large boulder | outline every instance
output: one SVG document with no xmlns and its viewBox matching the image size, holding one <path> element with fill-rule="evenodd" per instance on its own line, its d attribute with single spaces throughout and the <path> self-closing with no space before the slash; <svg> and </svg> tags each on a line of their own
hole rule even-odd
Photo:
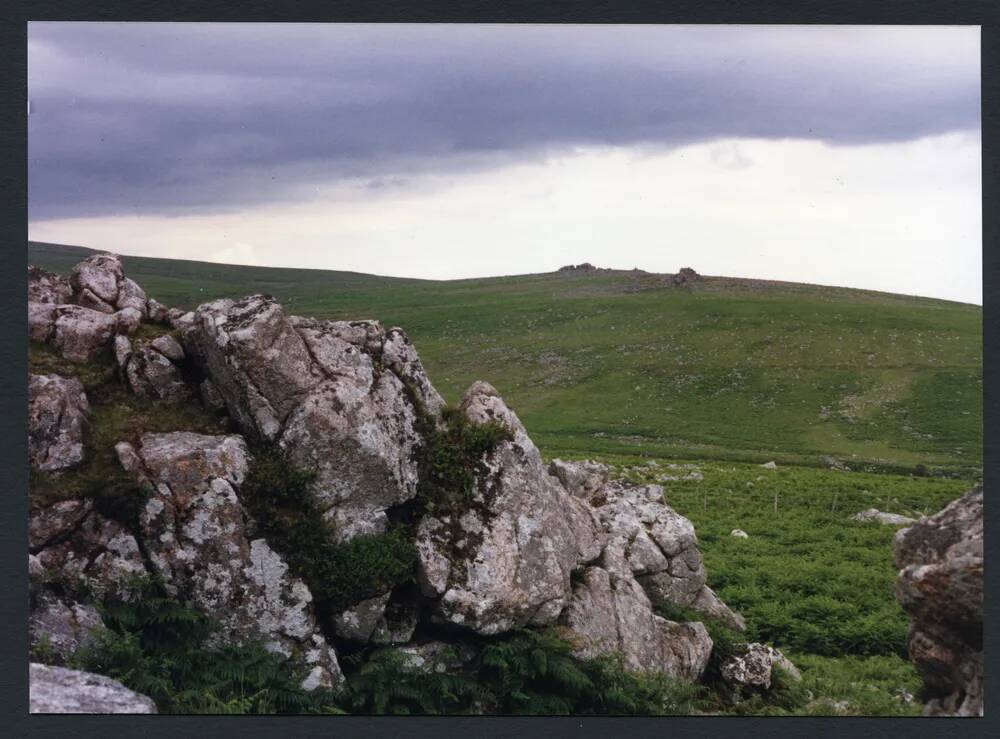
<svg viewBox="0 0 1000 739">
<path fill-rule="evenodd" d="M 422 439 L 417 429 L 420 410 L 431 414 L 443 405 L 401 329 L 383 330 L 378 322 L 330 322 L 286 316 L 280 305 L 270 296 L 254 295 L 238 301 L 219 300 L 200 306 L 183 331 L 186 350 L 202 367 L 233 418 L 247 435 L 258 440 L 277 443 L 294 463 L 316 471 L 314 493 L 338 541 L 385 530 L 388 522 L 386 510 L 415 497 L 418 480 L 415 452 Z"/>
<path fill-rule="evenodd" d="M 108 253 L 101 253 L 89 257 L 76 265 L 71 272 L 70 283 L 76 296 L 80 295 L 87 291 L 101 301 L 114 307 L 119 299 L 120 286 L 124 279 L 124 274 L 120 256 Z"/>
<path fill-rule="evenodd" d="M 163 578 L 167 592 L 217 621 L 221 627 L 217 638 L 228 643 L 262 642 L 268 649 L 298 659 L 309 674 L 303 686 L 310 688 L 338 685 L 342 678 L 335 652 L 317 627 L 310 590 L 301 580 L 290 575 L 286 562 L 261 539 L 249 540 L 244 527 L 244 514 L 236 493 L 246 475 L 249 461 L 245 441 L 239 436 L 210 436 L 186 432 L 142 435 L 138 449 L 123 441 L 115 447 L 125 469 L 137 478 L 150 497 L 140 515 L 142 542 L 154 570 Z"/>
<path fill-rule="evenodd" d="M 743 692 L 758 692 L 770 689 L 774 675 L 774 667 L 783 670 L 792 680 L 801 680 L 801 673 L 780 650 L 765 644 L 757 643 L 744 644 L 723 660 L 719 667 L 720 675 L 729 688 Z"/>
<path fill-rule="evenodd" d="M 926 715 L 982 716 L 983 711 L 983 490 L 981 484 L 945 507 L 942 511 L 898 532 L 893 543 L 895 562 L 900 571 L 896 584 L 896 597 L 910 618 L 908 641 L 909 655 L 924 680 L 926 702 L 924 711 Z"/>
<path fill-rule="evenodd" d="M 29 712 L 35 714 L 156 714 L 156 706 L 150 698 L 130 690 L 119 682 L 105 676 L 53 666 L 31 663 L 29 674 Z"/>
<path fill-rule="evenodd" d="M 625 562 L 602 561 L 607 567 L 594 566 L 586 568 L 560 621 L 577 656 L 586 659 L 608 654 L 620 654 L 630 669 L 664 674 L 672 678 L 697 681 L 705 671 L 712 651 L 712 640 L 702 623 L 680 623 L 669 621 L 655 614 L 647 595 L 632 575 Z"/>
<path fill-rule="evenodd" d="M 571 572 L 601 555 L 605 538 L 589 506 L 569 494 L 545 469 L 540 454 L 515 414 L 508 408 L 493 386 L 477 381 L 465 394 L 460 409 L 473 424 L 501 421 L 512 434 L 482 461 L 486 471 L 479 477 L 473 499 L 466 511 L 447 515 L 427 515 L 420 522 L 417 529 L 418 577 L 425 596 L 437 599 L 436 616 L 440 620 L 472 629 L 481 634 L 496 634 L 518 626 L 552 624 L 571 598 Z"/>
<path fill-rule="evenodd" d="M 92 361 L 108 346 L 116 332 L 117 322 L 115 316 L 78 305 L 61 305 L 56 307 L 53 313 L 53 328 L 51 342 L 70 361 L 82 363 Z"/>
<path fill-rule="evenodd" d="M 89 406 L 82 384 L 75 378 L 66 378 L 55 374 L 45 375 L 31 374 L 28 383 L 28 451 L 30 464 L 36 469 L 48 472 L 62 470 L 80 463 L 84 459 L 83 431 Z"/>
</svg>

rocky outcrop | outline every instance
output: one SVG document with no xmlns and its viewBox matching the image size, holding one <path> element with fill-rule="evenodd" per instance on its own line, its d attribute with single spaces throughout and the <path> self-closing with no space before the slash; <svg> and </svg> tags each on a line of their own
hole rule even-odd
<svg viewBox="0 0 1000 739">
<path fill-rule="evenodd" d="M 487 459 L 470 507 L 459 516 L 426 516 L 417 529 L 418 575 L 425 596 L 437 599 L 436 614 L 439 619 L 485 634 L 496 634 L 518 626 L 552 624 L 571 598 L 570 572 L 600 556 L 606 539 L 590 507 L 567 493 L 554 477 L 547 474 L 540 455 L 516 415 L 509 409 L 493 387 L 478 381 L 465 394 L 460 409 L 470 421 L 479 425 L 492 420 L 503 422 L 513 437 L 500 443 Z"/>
<path fill-rule="evenodd" d="M 134 345 L 125 335 L 116 337 L 114 345 L 115 357 L 123 376 L 132 392 L 138 395 L 171 403 L 179 403 L 193 398 L 194 390 L 185 383 L 179 364 L 185 357 L 182 347 L 169 335 L 164 335 L 147 342 L 138 342 Z"/>
<path fill-rule="evenodd" d="M 658 485 L 635 486 L 612 480 L 597 487 L 592 463 L 560 463 L 554 466 L 560 479 L 566 481 L 572 494 L 590 501 L 608 538 L 604 558 L 627 563 L 630 577 L 635 577 L 653 601 L 693 609 L 708 618 L 720 621 L 729 628 L 741 630 L 745 627 L 742 617 L 729 609 L 706 584 L 706 575 L 693 524 L 664 503 L 664 489 Z"/>
<path fill-rule="evenodd" d="M 415 497 L 417 486 L 417 469 L 414 452 L 421 441 L 417 428 L 418 401 L 425 411 L 433 413 L 444 404 L 431 385 L 409 341 L 400 329 L 383 330 L 378 322 L 325 322 L 286 316 L 275 299 L 257 294 L 239 301 L 221 300 L 200 306 L 184 335 L 189 351 L 201 365 L 232 416 L 247 435 L 259 440 L 277 443 L 294 463 L 316 471 L 314 492 L 338 541 L 386 530 L 386 510 Z"/>
<path fill-rule="evenodd" d="M 115 447 L 125 469 L 132 473 L 150 496 L 140 516 L 142 541 L 154 571 L 162 577 L 167 591 L 220 623 L 219 638 L 228 643 L 261 642 L 270 650 L 298 658 L 310 673 L 305 684 L 311 688 L 336 685 L 342 679 L 335 653 L 317 627 L 310 590 L 300 579 L 290 576 L 286 562 L 261 539 L 249 540 L 244 529 L 243 512 L 236 491 L 247 473 L 248 451 L 240 436 L 209 436 L 185 432 L 143 435 L 138 449 L 124 442 Z"/>
<path fill-rule="evenodd" d="M 44 585 L 56 585 L 62 592 L 74 592 L 84 587 L 96 601 L 108 596 L 124 598 L 128 596 L 129 586 L 135 576 L 148 573 L 137 541 L 130 531 L 117 522 L 96 513 L 92 501 L 75 499 L 64 501 L 29 513 L 28 530 L 29 552 L 35 556 L 34 564 L 38 574 L 32 579 Z"/>
<path fill-rule="evenodd" d="M 77 305 L 63 305 L 55 307 L 53 314 L 52 332 L 50 341 L 68 360 L 80 363 L 92 361 L 109 345 L 116 332 L 117 324 L 115 316 Z"/>
<path fill-rule="evenodd" d="M 62 470 L 80 463 L 84 459 L 83 431 L 89 406 L 83 387 L 78 379 L 51 375 L 29 375 L 28 386 L 28 447 L 29 463 L 36 469 L 48 472 Z"/>
<path fill-rule="evenodd" d="M 28 266 L 28 278 L 27 295 L 29 303 L 34 303 L 55 305 L 68 303 L 72 300 L 73 291 L 68 279 L 35 266 Z"/>
<path fill-rule="evenodd" d="M 151 699 L 128 689 L 119 682 L 104 676 L 64 668 L 31 663 L 29 673 L 29 712 L 35 714 L 156 714 L 156 706 Z"/>
<path fill-rule="evenodd" d="M 872 508 L 859 512 L 852 517 L 854 521 L 865 523 L 873 522 L 885 525 L 892 525 L 897 526 L 915 523 L 916 519 L 897 514 L 879 511 L 878 509 Z"/>
<path fill-rule="evenodd" d="M 912 526 L 897 532 L 893 544 L 895 562 L 900 571 L 896 584 L 896 598 L 910 618 L 908 645 L 910 657 L 923 678 L 925 689 L 925 715 L 982 716 L 983 710 L 983 489 L 977 486 L 933 516 L 924 518 Z"/>
</svg>

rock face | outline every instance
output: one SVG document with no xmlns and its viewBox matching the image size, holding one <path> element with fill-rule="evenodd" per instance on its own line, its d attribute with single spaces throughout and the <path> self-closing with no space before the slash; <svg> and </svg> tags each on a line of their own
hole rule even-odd
<svg viewBox="0 0 1000 739">
<path fill-rule="evenodd" d="M 900 570 L 896 585 L 896 597 L 910 618 L 908 645 L 910 657 L 924 680 L 926 699 L 924 715 L 983 716 L 983 489 L 977 486 L 939 512 L 897 533 L 893 545 L 895 561 Z"/>
<path fill-rule="evenodd" d="M 71 302 L 73 291 L 68 279 L 35 266 L 28 266 L 28 287 L 27 291 L 29 303 L 64 304 Z"/>
<path fill-rule="evenodd" d="M 513 439 L 501 442 L 485 462 L 486 472 L 479 480 L 472 506 L 457 520 L 427 516 L 418 524 L 418 576 L 425 595 L 437 599 L 436 614 L 441 620 L 469 628 L 481 634 L 496 634 L 517 626 L 553 623 L 570 599 L 570 573 L 581 565 L 598 558 L 606 540 L 592 511 L 581 501 L 569 495 L 556 479 L 546 473 L 540 454 L 515 414 L 509 409 L 492 386 L 478 381 L 466 392 L 460 408 L 470 421 L 479 424 L 498 419 L 513 433 Z"/>
<path fill-rule="evenodd" d="M 134 345 L 125 335 L 116 337 L 114 345 L 116 360 L 129 387 L 135 394 L 172 403 L 179 403 L 193 398 L 195 392 L 184 381 L 178 362 L 184 360 L 184 351 L 170 335 L 163 335 L 149 342 L 138 342 Z"/>
<path fill-rule="evenodd" d="M 50 653 L 50 659 L 63 663 L 80 648 L 93 643 L 96 632 L 104 626 L 101 617 L 93 607 L 74 602 L 68 604 L 48 593 L 43 593 L 31 611 L 29 619 L 29 641 L 33 650 Z"/>
<path fill-rule="evenodd" d="M 128 689 L 120 683 L 107 677 L 75 670 L 32 663 L 29 674 L 29 694 L 30 714 L 156 714 L 156 707 L 151 699 Z"/>
<path fill-rule="evenodd" d="M 886 525 L 905 525 L 915 523 L 916 519 L 894 513 L 882 512 L 877 509 L 872 508 L 858 513 L 853 516 L 853 520 L 860 522 L 874 522 Z"/>
<path fill-rule="evenodd" d="M 138 450 L 123 441 L 116 448 L 124 467 L 145 487 L 150 497 L 140 516 L 143 544 L 155 571 L 163 577 L 167 591 L 221 623 L 221 638 L 227 642 L 261 641 L 268 649 L 290 656 L 297 655 L 310 672 L 305 684 L 311 688 L 338 684 L 342 678 L 335 653 L 317 627 L 309 588 L 300 580 L 289 575 L 286 562 L 261 539 L 248 540 L 244 530 L 242 509 L 235 493 L 247 472 L 248 454 L 242 436 L 208 436 L 186 432 L 143 435 Z"/>
<path fill-rule="evenodd" d="M 29 375 L 28 388 L 28 444 L 29 462 L 35 468 L 42 471 L 57 471 L 72 467 L 84 459 L 83 428 L 90 408 L 80 380 L 52 375 Z"/>
<path fill-rule="evenodd" d="M 115 316 L 78 305 L 62 305 L 55 308 L 53 314 L 53 326 L 51 343 L 68 359 L 75 362 L 89 362 L 96 358 L 110 342 L 116 331 L 117 323 Z"/>
<path fill-rule="evenodd" d="M 377 322 L 324 322 L 285 316 L 280 305 L 268 296 L 255 295 L 239 301 L 221 300 L 200 306 L 184 336 L 191 353 L 199 361 L 232 416 L 250 437 L 279 444 L 293 462 L 317 471 L 314 492 L 339 541 L 386 530 L 386 509 L 414 498 L 417 486 L 416 447 L 420 443 L 415 398 L 431 413 L 444 404 L 431 385 L 404 333 L 398 329 L 383 330 Z"/>
<path fill-rule="evenodd" d="M 658 485 L 634 486 L 615 481 L 607 482 L 588 495 L 584 491 L 595 486 L 586 473 L 587 463 L 562 463 L 562 479 L 584 481 L 568 488 L 574 495 L 588 499 L 593 506 L 607 536 L 607 546 L 603 558 L 626 563 L 631 576 L 635 577 L 652 599 L 695 610 L 708 618 L 718 620 L 730 628 L 742 630 L 745 625 L 742 617 L 730 610 L 706 584 L 706 575 L 694 528 L 690 521 L 665 504 L 663 488 Z M 583 468 L 572 474 L 565 467 L 580 464 Z"/>
</svg>

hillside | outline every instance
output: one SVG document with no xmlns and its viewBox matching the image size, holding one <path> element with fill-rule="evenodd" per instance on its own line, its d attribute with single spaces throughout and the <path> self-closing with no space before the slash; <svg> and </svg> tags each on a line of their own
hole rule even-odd
<svg viewBox="0 0 1000 739">
<path fill-rule="evenodd" d="M 823 464 L 826 454 L 855 467 L 914 469 L 917 465 L 974 475 L 981 462 L 982 308 L 937 300 L 831 287 L 710 277 L 677 288 L 659 275 L 621 271 L 569 272 L 441 282 L 391 278 L 343 272 L 234 266 L 125 256 L 125 269 L 154 297 L 169 305 L 191 308 L 209 298 L 261 292 L 273 294 L 295 313 L 327 318 L 374 318 L 406 329 L 442 395 L 453 403 L 476 378 L 491 381 L 511 403 L 544 453 L 551 456 L 628 455 Z M 90 251 L 75 247 L 30 243 L 29 262 L 63 274 Z"/>
</svg>

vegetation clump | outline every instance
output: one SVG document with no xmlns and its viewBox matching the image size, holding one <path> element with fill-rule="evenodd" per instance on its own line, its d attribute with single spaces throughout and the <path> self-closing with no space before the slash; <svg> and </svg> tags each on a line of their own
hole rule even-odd
<svg viewBox="0 0 1000 739">
<path fill-rule="evenodd" d="M 268 652 L 260 645 L 214 647 L 209 639 L 218 626 L 198 612 L 167 597 L 160 582 L 151 577 L 140 577 L 131 582 L 127 599 L 109 599 L 99 608 L 106 628 L 97 632 L 93 644 L 78 651 L 71 660 L 72 667 L 113 677 L 128 687 L 153 699 L 162 713 L 297 713 L 322 711 L 333 700 L 329 691 L 306 692 L 299 684 L 305 675 L 285 657 Z"/>
<path fill-rule="evenodd" d="M 340 545 L 335 543 L 331 526 L 324 518 L 310 488 L 316 473 L 291 464 L 276 448 L 255 449 L 250 471 L 241 489 L 241 498 L 260 531 L 275 550 L 282 554 L 292 571 L 306 582 L 317 601 L 325 601 L 333 607 L 346 607 L 383 593 L 412 578 L 416 560 L 416 552 L 411 539 L 401 528 L 382 534 L 360 536 Z"/>
<path fill-rule="evenodd" d="M 417 402 L 418 418 L 417 429 L 424 441 L 417 452 L 419 483 L 419 494 L 429 508 L 447 508 L 468 506 L 476 491 L 476 479 L 486 473 L 485 459 L 502 442 L 514 438 L 512 433 L 502 421 L 494 420 L 481 424 L 471 422 L 459 408 L 444 407 L 439 421 Z"/>
</svg>

